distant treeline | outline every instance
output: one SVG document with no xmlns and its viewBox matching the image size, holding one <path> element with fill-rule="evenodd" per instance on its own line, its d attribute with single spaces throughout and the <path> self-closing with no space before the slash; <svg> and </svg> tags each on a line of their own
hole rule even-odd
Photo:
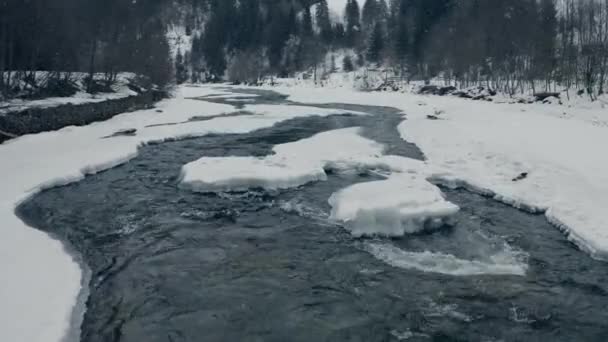
<svg viewBox="0 0 608 342">
<path fill-rule="evenodd" d="M 461 87 L 480 85 L 511 93 L 550 90 L 557 86 L 586 91 L 592 96 L 602 93 L 607 82 L 608 54 L 608 0 L 348 0 L 339 21 L 332 17 L 326 0 L 7 0 L 0 4 L 0 91 L 8 94 L 15 83 L 8 73 L 38 70 L 59 71 L 103 72 L 110 81 L 118 71 L 130 71 L 146 76 L 155 83 L 164 84 L 174 76 L 177 81 L 204 81 L 224 79 L 254 82 L 266 75 L 290 76 L 299 71 L 314 70 L 324 62 L 326 53 L 339 48 L 355 52 L 342 63 L 346 70 L 373 65 L 391 69 L 406 79 L 429 79 L 440 76 L 447 83 Z M 184 49 L 171 64 L 166 36 L 167 23 L 183 25 L 192 41 L 192 49 Z"/>
<path fill-rule="evenodd" d="M 255 78 L 264 74 L 290 75 L 297 71 L 313 68 L 322 61 L 327 51 L 339 48 L 353 48 L 356 52 L 357 60 L 346 59 L 345 68 L 374 64 L 391 67 L 408 78 L 425 79 L 441 76 L 447 82 L 462 87 L 481 84 L 504 92 L 545 91 L 557 85 L 586 90 L 592 97 L 604 91 L 608 61 L 608 0 L 348 0 L 341 21 L 332 20 L 326 0 L 245 0 L 184 0 L 203 10 L 207 19 L 199 37 L 194 40 L 192 55 L 183 60 L 191 60 L 195 71 L 205 71 L 213 77 L 220 77 L 225 74 L 234 79 Z"/>
<path fill-rule="evenodd" d="M 71 72 L 85 72 L 91 75 L 100 72 L 105 74 L 105 81 L 112 83 L 118 72 L 129 71 L 146 76 L 152 82 L 162 85 L 171 80 L 171 66 L 164 24 L 159 15 L 166 1 L 161 0 L 6 0 L 0 2 L 0 92 L 6 96 L 18 93 L 25 87 L 35 89 L 47 84 L 35 84 L 40 81 L 34 76 L 34 71 L 40 70 L 49 71 L 50 78 L 54 83 L 67 81 Z"/>
</svg>

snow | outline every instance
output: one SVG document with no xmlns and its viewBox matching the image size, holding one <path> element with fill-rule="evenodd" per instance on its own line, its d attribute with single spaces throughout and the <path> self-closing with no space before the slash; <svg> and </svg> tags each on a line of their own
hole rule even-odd
<svg viewBox="0 0 608 342">
<path fill-rule="evenodd" d="M 174 98 L 158 104 L 157 109 L 145 110 L 116 116 L 110 120 L 81 127 L 67 127 L 58 131 L 23 136 L 0 145 L 0 160 L 5 161 L 0 169 L 1 190 L 0 195 L 0 216 L 2 223 L 0 242 L 0 271 L 3 276 L 0 288 L 0 341 L 52 342 L 61 340 L 66 336 L 78 336 L 77 330 L 82 317 L 83 308 L 75 306 L 83 301 L 78 294 L 87 295 L 82 283 L 87 280 L 76 259 L 67 253 L 62 243 L 35 229 L 29 227 L 15 216 L 14 210 L 18 204 L 44 189 L 77 181 L 86 176 L 124 163 L 137 156 L 139 146 L 152 142 L 217 133 L 245 133 L 270 126 L 291 118 L 292 107 L 285 107 L 281 110 L 262 106 L 248 106 L 247 110 L 256 114 L 247 116 L 221 117 L 205 121 L 187 121 L 193 116 L 214 116 L 235 111 L 232 106 L 189 99 L 223 92 L 212 87 L 179 87 Z M 337 111 L 318 109 L 305 111 L 295 107 L 295 116 L 333 114 Z M 135 135 L 105 138 L 123 129 L 136 129 Z"/>
<path fill-rule="evenodd" d="M 487 194 L 502 202 L 534 212 L 545 212 L 548 219 L 567 233 L 569 239 L 594 256 L 600 258 L 608 257 L 608 213 L 604 210 L 608 204 L 608 159 L 602 157 L 601 147 L 608 143 L 608 129 L 591 124 L 585 120 L 565 119 L 532 111 L 515 111 L 507 106 L 478 105 L 473 109 L 458 102 L 446 109 L 445 120 L 439 120 L 430 125 L 429 121 L 418 117 L 400 126 L 404 138 L 417 143 L 435 166 L 436 179 L 451 186 L 458 185 L 484 190 Z M 523 172 L 528 175 L 525 179 L 514 181 Z"/>
<path fill-rule="evenodd" d="M 181 186 L 200 192 L 243 191 L 252 188 L 263 188 L 273 190 L 297 187 L 313 181 L 327 180 L 325 169 L 329 167 L 343 167 L 347 165 L 357 164 L 359 160 L 366 158 L 373 158 L 381 155 L 383 147 L 375 142 L 365 139 L 358 134 L 358 128 L 349 128 L 321 133 L 309 138 L 290 143 L 275 146 L 273 150 L 274 154 L 263 158 L 247 157 L 226 157 L 214 158 L 206 157 L 185 165 L 182 169 Z M 265 106 L 249 106 L 248 108 L 258 107 L 266 113 L 270 110 Z"/>
<path fill-rule="evenodd" d="M 87 103 L 94 103 L 117 99 L 125 98 L 131 96 L 137 95 L 136 91 L 131 90 L 127 85 L 135 75 L 130 73 L 121 73 L 117 78 L 117 82 L 111 87 L 114 92 L 106 93 L 89 94 L 81 90 L 77 92 L 73 95 L 68 97 L 51 97 L 34 100 L 12 99 L 4 101 L 0 101 L 0 115 L 12 112 L 22 111 L 27 109 L 55 107 L 62 105 L 71 104 L 75 105 Z M 73 73 L 71 77 L 80 89 L 84 89 L 83 80 L 87 75 L 83 73 Z M 42 78 L 47 77 L 44 72 L 38 72 L 36 75 L 38 82 L 42 82 Z M 96 77 L 100 77 L 98 74 Z M 25 85 L 20 86 L 25 87 Z"/>
<path fill-rule="evenodd" d="M 440 190 L 418 174 L 396 174 L 384 180 L 353 185 L 332 195 L 329 202 L 332 207 L 331 218 L 337 220 L 345 222 L 345 226 L 355 237 L 368 236 L 398 237 L 407 234 L 417 233 L 427 229 L 439 228 L 449 222 L 449 217 L 457 213 L 459 208 L 455 205 L 445 200 Z"/>
<path fill-rule="evenodd" d="M 403 138 L 418 145 L 428 159 L 428 176 L 437 182 L 452 186 L 464 186 L 521 209 L 545 213 L 549 221 L 565 232 L 568 238 L 596 259 L 608 259 L 608 185 L 608 161 L 604 150 L 608 143 L 608 113 L 603 102 L 582 105 L 496 103 L 468 100 L 451 97 L 423 96 L 406 93 L 366 93 L 344 88 L 325 89 L 280 87 L 274 89 L 289 95 L 291 101 L 323 103 L 347 103 L 390 106 L 402 109 L 408 119 L 399 126 Z M 429 120 L 426 116 L 438 114 L 439 120 Z M 524 179 L 514 180 L 524 173 L 528 173 Z"/>
<path fill-rule="evenodd" d="M 275 146 L 271 155 L 263 158 L 249 157 L 205 157 L 183 166 L 180 186 L 199 192 L 219 192 L 244 191 L 256 188 L 276 190 L 298 187 L 308 183 L 327 180 L 326 169 L 344 170 L 349 169 L 377 168 L 393 172 L 389 178 L 381 181 L 357 184 L 336 193 L 329 200 L 332 210 L 330 219 L 344 223 L 354 237 L 379 235 L 392 237 L 419 232 L 425 229 L 438 228 L 449 222 L 448 218 L 460 210 L 457 206 L 446 201 L 438 188 L 427 181 L 423 172 L 424 166 L 421 162 L 396 156 L 382 156 L 383 146 L 359 135 L 359 128 L 348 128 L 320 133 L 310 138 Z"/>
<path fill-rule="evenodd" d="M 170 24 L 172 25 L 168 25 L 167 32 L 166 36 L 169 43 L 171 60 L 175 60 L 177 55 L 180 54 L 183 56 L 190 53 L 192 49 L 192 42 L 195 34 L 187 35 L 186 28 L 185 26 Z"/>
<path fill-rule="evenodd" d="M 75 105 L 87 103 L 95 103 L 137 95 L 137 93 L 125 87 L 114 93 L 108 93 L 90 94 L 83 92 L 79 92 L 70 97 L 52 97 L 36 100 L 28 100 L 16 99 L 5 101 L 0 104 L 0 115 L 12 112 L 22 111 L 27 109 L 38 108 L 46 108 L 69 104 Z"/>
</svg>

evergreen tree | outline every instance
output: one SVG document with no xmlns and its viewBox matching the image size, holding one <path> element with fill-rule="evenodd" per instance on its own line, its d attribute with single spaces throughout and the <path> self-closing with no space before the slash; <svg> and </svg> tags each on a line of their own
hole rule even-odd
<svg viewBox="0 0 608 342">
<path fill-rule="evenodd" d="M 333 27 L 333 31 L 332 36 L 334 45 L 343 46 L 345 45 L 346 37 L 345 29 L 343 24 L 341 23 L 336 23 Z"/>
<path fill-rule="evenodd" d="M 402 71 L 405 65 L 407 55 L 409 52 L 409 33 L 407 19 L 407 0 L 399 0 L 399 3 L 394 4 L 396 8 L 394 16 L 395 19 L 393 23 L 397 26 L 394 30 L 394 53 L 396 61 L 400 67 Z"/>
<path fill-rule="evenodd" d="M 354 65 L 351 56 L 348 55 L 344 57 L 343 62 L 343 71 L 346 72 L 350 72 L 354 70 Z"/>
<path fill-rule="evenodd" d="M 283 52 L 284 47 L 290 36 L 293 27 L 290 27 L 290 22 L 289 15 L 282 10 L 281 6 L 274 6 L 270 8 L 268 21 L 269 19 L 267 34 L 268 56 L 270 67 L 275 72 L 281 72 Z"/>
<path fill-rule="evenodd" d="M 234 17 L 236 17 L 236 9 L 234 0 L 215 0 L 211 5 L 211 11 L 210 18 L 205 28 L 205 32 L 201 46 L 202 54 L 208 70 L 215 79 L 223 77 L 227 64 L 226 56 L 228 47 L 231 43 L 229 39 L 232 35 L 230 30 L 234 28 L 231 24 Z"/>
<path fill-rule="evenodd" d="M 316 11 L 316 23 L 319 30 L 320 35 L 324 43 L 330 44 L 332 40 L 332 28 L 327 0 L 322 0 L 317 4 Z"/>
<path fill-rule="evenodd" d="M 303 14 L 302 25 L 302 34 L 303 36 L 308 38 L 312 37 L 314 32 L 313 29 L 312 16 L 310 6 L 305 6 L 304 9 Z"/>
<path fill-rule="evenodd" d="M 540 26 L 538 41 L 538 46 L 537 63 L 539 64 L 540 72 L 545 79 L 549 79 L 549 73 L 555 68 L 556 52 L 556 42 L 558 25 L 557 18 L 557 10 L 554 0 L 541 0 L 540 5 Z"/>
<path fill-rule="evenodd" d="M 388 24 L 389 13 L 389 9 L 386 0 L 377 0 L 377 15 L 376 20 L 382 21 L 384 25 Z"/>
<path fill-rule="evenodd" d="M 346 5 L 345 12 L 345 23 L 346 25 L 345 32 L 347 44 L 350 47 L 355 47 L 358 43 L 361 30 L 360 8 L 357 0 L 348 0 Z"/>
<path fill-rule="evenodd" d="M 234 47 L 238 50 L 244 51 L 259 44 L 262 24 L 261 21 L 261 17 L 259 0 L 249 0 L 241 2 L 237 12 L 237 19 L 235 23 L 236 26 L 234 40 Z"/>
<path fill-rule="evenodd" d="M 377 22 L 374 27 L 369 40 L 367 54 L 368 61 L 379 64 L 382 62 L 382 51 L 384 48 L 384 34 L 382 28 L 382 24 L 379 22 Z"/>
<path fill-rule="evenodd" d="M 180 50 L 178 50 L 177 53 L 175 60 L 175 66 L 176 82 L 177 84 L 181 84 L 187 81 L 187 68 L 185 64 L 184 59 L 185 59 Z"/>
<path fill-rule="evenodd" d="M 367 32 L 371 32 L 375 29 L 375 25 L 378 20 L 379 16 L 379 7 L 378 0 L 365 0 L 362 11 L 362 26 L 363 30 Z"/>
</svg>

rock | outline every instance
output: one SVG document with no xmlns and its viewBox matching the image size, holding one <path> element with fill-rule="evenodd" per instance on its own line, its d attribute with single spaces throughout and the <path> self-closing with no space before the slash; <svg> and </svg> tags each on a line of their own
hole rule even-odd
<svg viewBox="0 0 608 342">
<path fill-rule="evenodd" d="M 539 93 L 535 93 L 534 96 L 536 101 L 543 101 L 546 99 L 551 97 L 560 98 L 560 94 L 555 92 L 543 92 Z"/>
<path fill-rule="evenodd" d="M 102 138 L 104 138 L 104 139 L 108 138 L 126 136 L 135 136 L 137 129 L 132 129 L 126 129 L 120 130 L 111 135 Z"/>
<path fill-rule="evenodd" d="M 547 104 L 562 104 L 562 103 L 560 99 L 556 97 L 551 96 L 546 98 L 542 101 L 542 103 Z"/>
<path fill-rule="evenodd" d="M 524 172 L 522 173 L 516 177 L 512 179 L 513 182 L 517 182 L 525 179 L 528 177 L 528 172 Z"/>
<path fill-rule="evenodd" d="M 445 87 L 441 87 L 439 90 L 439 94 L 437 95 L 441 95 L 441 96 L 449 94 L 455 91 L 456 91 L 456 87 L 452 86 L 449 86 Z"/>
<path fill-rule="evenodd" d="M 475 100 L 482 100 L 491 101 L 490 96 L 495 96 L 497 92 L 491 89 L 487 89 L 484 87 L 479 86 L 477 87 L 473 87 L 453 92 L 452 91 L 452 95 L 459 97 L 464 98 Z"/>
<path fill-rule="evenodd" d="M 58 130 L 67 126 L 81 126 L 89 124 L 93 122 L 108 120 L 116 115 L 128 112 L 151 107 L 166 92 L 154 91 L 146 91 L 141 94 L 127 97 L 97 102 L 78 104 L 64 104 L 52 107 L 28 108 L 22 111 L 10 112 L 0 116 L 0 131 L 9 132 L 15 136 Z M 0 135 L 0 143 L 11 138 L 4 135 Z"/>
<path fill-rule="evenodd" d="M 426 94 L 444 96 L 450 94 L 456 90 L 456 88 L 452 86 L 441 87 L 434 85 L 428 85 L 421 87 L 418 93 L 421 94 Z"/>
</svg>

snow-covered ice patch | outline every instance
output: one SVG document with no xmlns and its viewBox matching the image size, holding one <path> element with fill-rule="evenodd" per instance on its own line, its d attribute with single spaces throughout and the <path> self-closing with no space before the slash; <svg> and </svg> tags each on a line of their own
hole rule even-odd
<svg viewBox="0 0 608 342">
<path fill-rule="evenodd" d="M 331 219 L 344 222 L 346 228 L 356 237 L 367 236 L 375 236 L 396 237 L 419 232 L 428 229 L 435 229 L 447 224 L 452 224 L 450 217 L 457 213 L 460 208 L 446 200 L 440 190 L 419 174 L 396 174 L 385 180 L 357 184 L 342 190 L 332 195 L 329 202 L 332 207 Z"/>
<path fill-rule="evenodd" d="M 524 253 L 514 250 L 505 244 L 505 250 L 494 255 L 489 256 L 489 261 L 482 261 L 461 259 L 453 255 L 428 251 L 422 252 L 416 252 L 406 251 L 388 243 L 369 242 L 364 244 L 364 249 L 378 259 L 392 266 L 400 268 L 417 270 L 430 273 L 437 273 L 455 276 L 498 275 L 509 275 L 524 276 L 528 268 Z"/>
<path fill-rule="evenodd" d="M 284 189 L 296 187 L 315 181 L 322 181 L 327 179 L 326 168 L 340 168 L 358 164 L 361 160 L 379 157 L 383 149 L 382 145 L 362 137 L 358 134 L 359 128 L 349 128 L 320 133 L 310 138 L 275 146 L 273 150 L 274 154 L 263 158 L 249 157 L 205 157 L 185 165 L 182 169 L 180 186 L 201 192 L 242 191 L 253 188 L 262 188 L 272 190 Z"/>
</svg>

